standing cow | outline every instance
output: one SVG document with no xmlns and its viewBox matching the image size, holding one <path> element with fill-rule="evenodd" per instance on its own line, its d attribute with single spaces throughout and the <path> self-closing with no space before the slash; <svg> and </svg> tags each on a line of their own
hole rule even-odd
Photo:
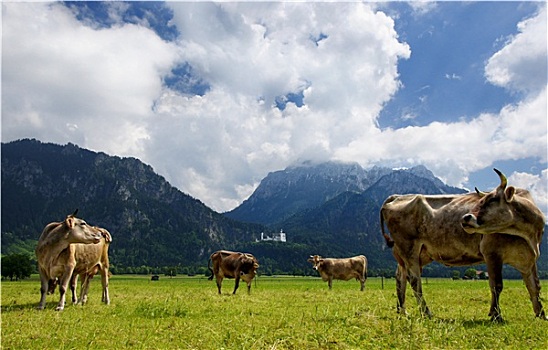
<svg viewBox="0 0 548 350">
<path fill-rule="evenodd" d="M 35 251 L 39 267 L 39 271 L 41 283 L 41 298 L 37 309 L 44 309 L 46 302 L 46 293 L 50 290 L 49 286 L 57 277 L 59 280 L 60 299 L 56 309 L 58 311 L 62 311 L 65 305 L 66 291 L 75 266 L 76 262 L 73 252 L 73 247 L 75 243 L 89 244 L 98 244 L 103 236 L 97 228 L 89 225 L 83 220 L 75 217 L 77 210 L 75 213 L 69 216 L 62 222 L 54 222 L 46 225 L 40 237 Z"/>
<path fill-rule="evenodd" d="M 208 264 L 208 269 L 213 273 L 209 278 L 211 281 L 215 275 L 219 294 L 221 294 L 221 287 L 223 278 L 235 278 L 235 285 L 233 294 L 236 294 L 237 288 L 238 290 L 240 278 L 247 283 L 248 294 L 250 293 L 251 283 L 256 274 L 256 270 L 259 266 L 258 261 L 252 254 L 220 250 L 211 255 Z M 211 269 L 211 263 L 213 263 L 213 269 Z"/>
<path fill-rule="evenodd" d="M 499 297 L 502 291 L 502 264 L 508 264 L 514 267 L 521 273 L 532 302 L 536 317 L 547 319 L 540 301 L 540 286 L 536 264 L 545 223 L 543 214 L 534 203 L 528 191 L 508 186 L 506 177 L 499 171 L 495 169 L 500 178 L 501 183 L 496 189 L 487 194 L 479 192 L 460 195 L 391 195 L 384 203 L 380 211 L 381 231 L 389 247 L 393 247 L 393 254 L 398 263 L 396 274 L 396 285 L 398 300 L 398 312 L 405 312 L 405 293 L 407 281 L 409 281 L 422 312 L 431 316 L 422 292 L 421 275 L 423 266 L 436 261 L 448 266 L 460 266 L 486 263 L 488 271 L 492 297 L 489 315 L 492 321 L 502 321 L 499 303 Z M 384 232 L 384 222 L 388 227 L 391 237 Z"/>
<path fill-rule="evenodd" d="M 360 281 L 361 287 L 360 291 L 364 291 L 366 279 L 367 279 L 367 260 L 365 256 L 361 255 L 349 258 L 338 259 L 330 258 L 323 258 L 318 255 L 311 256 L 307 261 L 313 263 L 313 269 L 318 271 L 323 281 L 327 281 L 328 283 L 329 289 L 332 289 L 332 283 L 333 279 L 348 281 L 353 278 Z"/>
</svg>

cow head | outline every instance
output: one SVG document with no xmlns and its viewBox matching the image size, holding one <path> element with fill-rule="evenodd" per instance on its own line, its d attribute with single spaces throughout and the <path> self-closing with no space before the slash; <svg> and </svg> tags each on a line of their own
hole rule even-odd
<svg viewBox="0 0 548 350">
<path fill-rule="evenodd" d="M 307 261 L 313 264 L 312 268 L 315 270 L 318 270 L 318 268 L 321 264 L 323 262 L 323 258 L 321 256 L 317 255 L 311 255 Z"/>
<path fill-rule="evenodd" d="M 68 216 L 62 224 L 66 233 L 66 238 L 69 243 L 81 243 L 88 244 L 95 243 L 93 244 L 99 243 L 103 235 L 99 228 L 89 225 L 83 220 L 75 217 L 75 213 Z"/>
<path fill-rule="evenodd" d="M 111 243 L 112 241 L 112 237 L 109 231 L 103 228 L 102 228 L 95 226 L 93 227 L 101 232 L 101 234 L 105 240 L 106 243 Z"/>
<path fill-rule="evenodd" d="M 503 233 L 518 235 L 528 239 L 533 235 L 541 235 L 544 227 L 544 218 L 542 213 L 534 203 L 528 191 L 507 185 L 507 180 L 506 176 L 496 169 L 493 170 L 499 175 L 500 180 L 500 184 L 497 188 L 490 192 L 486 193 L 476 190 L 479 197 L 477 204 L 473 207 L 471 211 L 463 216 L 461 220 L 461 226 L 468 233 L 478 233 L 482 234 Z"/>
<path fill-rule="evenodd" d="M 259 267 L 258 261 L 257 260 L 253 255 L 244 253 L 240 256 L 240 260 L 241 264 L 240 272 L 241 276 L 250 274 L 253 275 L 255 274 L 255 270 Z"/>
</svg>

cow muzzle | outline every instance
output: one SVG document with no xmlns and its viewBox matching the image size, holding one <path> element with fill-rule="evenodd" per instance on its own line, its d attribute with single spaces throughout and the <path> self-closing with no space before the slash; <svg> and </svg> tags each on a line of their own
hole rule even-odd
<svg viewBox="0 0 548 350">
<path fill-rule="evenodd" d="M 462 217 L 461 221 L 461 225 L 465 232 L 470 233 L 475 233 L 476 231 L 480 226 L 478 223 L 476 216 L 472 214 L 467 214 Z"/>
</svg>

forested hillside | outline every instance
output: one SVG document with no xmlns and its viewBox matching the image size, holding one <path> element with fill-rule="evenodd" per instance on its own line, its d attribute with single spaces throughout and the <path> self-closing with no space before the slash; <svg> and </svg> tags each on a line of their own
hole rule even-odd
<svg viewBox="0 0 548 350">
<path fill-rule="evenodd" d="M 198 200 L 176 189 L 150 167 L 137 159 L 114 157 L 84 149 L 72 144 L 63 146 L 32 140 L 21 140 L 2 145 L 2 210 L 2 255 L 24 253 L 33 257 L 37 240 L 46 223 L 61 220 L 78 208 L 80 217 L 92 224 L 107 228 L 113 236 L 110 252 L 113 273 L 133 272 L 146 273 L 168 270 L 183 273 L 205 273 L 209 254 L 218 249 L 230 249 L 252 253 L 260 260 L 259 274 L 291 273 L 315 275 L 306 259 L 314 253 L 328 257 L 344 257 L 360 254 L 367 255 L 371 275 L 393 276 L 396 263 L 380 232 L 379 210 L 385 198 L 394 193 L 421 193 L 426 194 L 461 193 L 465 190 L 448 187 L 423 166 L 401 170 L 378 168 L 363 170 L 356 164 L 329 163 L 292 168 L 270 174 L 253 195 L 231 214 L 223 215 L 212 210 Z M 548 277 L 548 259 L 545 234 L 538 263 L 541 276 Z M 450 276 L 453 269 L 432 264 L 424 268 L 425 276 Z M 268 235 L 281 229 L 287 233 L 287 242 L 259 241 L 262 232 Z M 520 277 L 515 270 L 508 269 L 505 276 Z M 269 226 L 244 222 L 265 222 Z M 240 221 L 227 217 L 237 215 Z"/>
<path fill-rule="evenodd" d="M 64 146 L 45 144 L 35 140 L 23 140 L 2 145 L 2 254 L 10 253 L 10 245 L 16 244 L 17 249 L 33 247 L 44 226 L 51 221 L 61 221 L 78 207 L 80 216 L 90 223 L 107 228 L 112 233 L 113 241 L 110 249 L 111 263 L 120 270 L 131 267 L 184 266 L 205 265 L 210 253 L 219 248 L 232 248 L 235 242 L 254 240 L 262 230 L 261 226 L 237 222 L 211 210 L 198 200 L 186 195 L 170 185 L 164 178 L 156 174 L 151 167 L 136 159 L 113 157 L 83 149 L 71 144 Z"/>
</svg>

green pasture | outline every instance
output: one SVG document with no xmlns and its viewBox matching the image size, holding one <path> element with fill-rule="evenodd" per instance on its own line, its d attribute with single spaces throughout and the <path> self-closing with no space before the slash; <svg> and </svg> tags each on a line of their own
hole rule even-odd
<svg viewBox="0 0 548 350">
<path fill-rule="evenodd" d="M 358 281 L 335 281 L 331 292 L 319 278 L 303 277 L 258 277 L 249 296 L 243 283 L 235 296 L 231 295 L 234 280 L 224 280 L 222 295 L 218 295 L 214 282 L 202 277 L 160 277 L 160 281 L 150 281 L 150 276 L 113 276 L 110 284 L 111 306 L 101 304 L 100 278 L 92 280 L 89 301 L 86 306 L 68 305 L 62 313 L 54 311 L 59 295 L 48 296 L 47 310 L 34 310 L 39 300 L 39 280 L 34 276 L 29 280 L 15 282 L 1 281 L 1 349 L 295 349 L 548 349 L 548 322 L 535 318 L 523 281 L 506 280 L 501 302 L 505 323 L 491 324 L 488 315 L 490 295 L 487 281 L 453 281 L 446 279 L 423 279 L 425 297 L 435 316 L 430 319 L 421 317 L 409 286 L 407 297 L 408 316 L 401 316 L 396 313 L 395 279 L 368 278 L 365 292 L 360 292 Z M 543 296 L 546 296 L 547 281 L 543 281 Z"/>
</svg>

